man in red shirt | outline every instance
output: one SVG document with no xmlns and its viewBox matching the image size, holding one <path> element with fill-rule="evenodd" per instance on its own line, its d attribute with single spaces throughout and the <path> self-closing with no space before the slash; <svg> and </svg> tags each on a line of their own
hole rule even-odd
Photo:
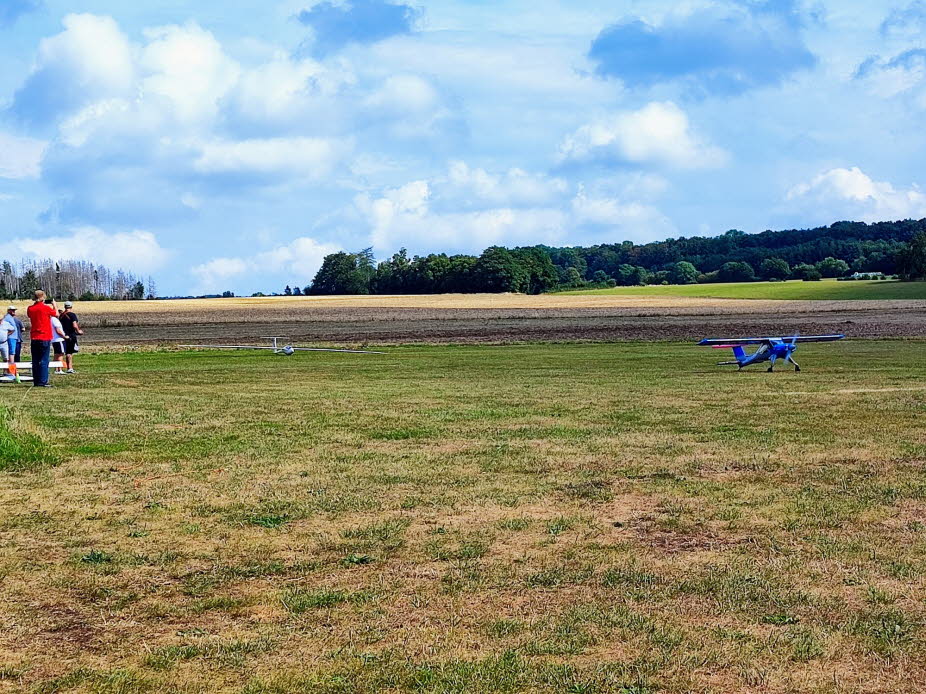
<svg viewBox="0 0 926 694">
<path fill-rule="evenodd" d="M 30 322 L 33 387 L 48 387 L 49 357 L 50 346 L 53 335 L 51 316 L 57 316 L 58 312 L 56 303 L 52 300 L 49 305 L 45 303 L 46 296 L 44 291 L 38 289 L 34 294 L 34 303 L 26 310 Z"/>
</svg>

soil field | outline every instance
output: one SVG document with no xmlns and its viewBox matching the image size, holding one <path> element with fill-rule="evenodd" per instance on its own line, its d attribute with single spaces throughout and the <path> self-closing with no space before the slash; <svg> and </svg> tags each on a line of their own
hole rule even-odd
<svg viewBox="0 0 926 694">
<path fill-rule="evenodd" d="M 697 298 L 602 296 L 444 295 L 440 296 L 322 297 L 198 300 L 78 304 L 76 309 L 87 332 L 84 346 L 239 342 L 256 344 L 263 335 L 278 335 L 300 342 L 349 344 L 456 343 L 547 341 L 690 340 L 712 335 L 845 333 L 853 337 L 926 337 L 926 300 L 867 301 L 782 301 Z"/>
</svg>

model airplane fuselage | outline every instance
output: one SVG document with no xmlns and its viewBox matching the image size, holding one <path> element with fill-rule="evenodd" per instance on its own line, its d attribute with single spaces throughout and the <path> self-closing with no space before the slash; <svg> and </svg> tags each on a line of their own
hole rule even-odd
<svg viewBox="0 0 926 694">
<path fill-rule="evenodd" d="M 830 342 L 844 339 L 845 335 L 839 334 L 818 336 L 794 336 L 790 338 L 774 337 L 751 338 L 715 339 L 705 339 L 697 344 L 718 349 L 728 348 L 733 350 L 735 361 L 718 362 L 718 365 L 736 365 L 740 369 L 750 365 L 765 362 L 771 362 L 767 371 L 772 372 L 776 363 L 780 359 L 794 365 L 796 371 L 800 371 L 800 367 L 794 359 L 793 354 L 801 342 Z M 751 345 L 759 346 L 754 352 L 748 354 L 745 348 Z"/>
<path fill-rule="evenodd" d="M 267 350 L 276 355 L 285 356 L 292 356 L 297 352 L 301 351 L 310 352 L 331 352 L 357 354 L 386 354 L 381 352 L 366 350 L 355 350 L 345 349 L 323 348 L 295 347 L 288 343 L 281 345 L 279 341 L 285 339 L 281 337 L 266 337 L 261 339 L 271 340 L 271 344 L 266 346 L 242 345 L 179 345 L 184 348 L 201 349 L 253 350 Z"/>
</svg>

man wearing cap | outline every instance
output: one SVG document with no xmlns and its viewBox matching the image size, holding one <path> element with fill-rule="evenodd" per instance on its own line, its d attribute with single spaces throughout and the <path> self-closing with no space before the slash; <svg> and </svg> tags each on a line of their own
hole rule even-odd
<svg viewBox="0 0 926 694">
<path fill-rule="evenodd" d="M 23 339 L 23 334 L 25 327 L 22 321 L 16 314 L 17 310 L 17 306 L 9 305 L 5 319 L 9 319 L 16 327 L 16 331 L 15 335 L 11 335 L 9 339 L 11 356 L 15 362 L 21 361 L 21 355 Z"/>
<path fill-rule="evenodd" d="M 78 350 L 78 336 L 84 334 L 80 327 L 77 314 L 73 312 L 73 303 L 67 300 L 64 304 L 64 310 L 59 317 L 65 334 L 64 351 L 65 373 L 72 374 L 76 373 L 73 367 L 73 356 Z"/>
<path fill-rule="evenodd" d="M 35 387 L 50 387 L 48 383 L 49 354 L 52 337 L 52 325 L 51 318 L 58 315 L 58 310 L 56 302 L 52 299 L 49 305 L 45 303 L 46 295 L 43 290 L 36 290 L 34 294 L 34 303 L 26 310 L 30 321 L 33 385 Z"/>
</svg>

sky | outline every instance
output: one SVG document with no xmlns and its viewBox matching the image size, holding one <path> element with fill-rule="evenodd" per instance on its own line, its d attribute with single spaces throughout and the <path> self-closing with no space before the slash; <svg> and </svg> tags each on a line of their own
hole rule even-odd
<svg viewBox="0 0 926 694">
<path fill-rule="evenodd" d="M 155 278 L 160 295 L 270 291 L 309 283 L 327 253 L 371 247 L 380 260 L 405 247 L 410 254 L 479 252 L 490 245 L 587 245 L 772 229 L 810 227 L 845 220 L 876 221 L 926 217 L 926 0 L 325 0 L 132 0 L 0 0 L 0 259 L 80 258 Z"/>
</svg>

